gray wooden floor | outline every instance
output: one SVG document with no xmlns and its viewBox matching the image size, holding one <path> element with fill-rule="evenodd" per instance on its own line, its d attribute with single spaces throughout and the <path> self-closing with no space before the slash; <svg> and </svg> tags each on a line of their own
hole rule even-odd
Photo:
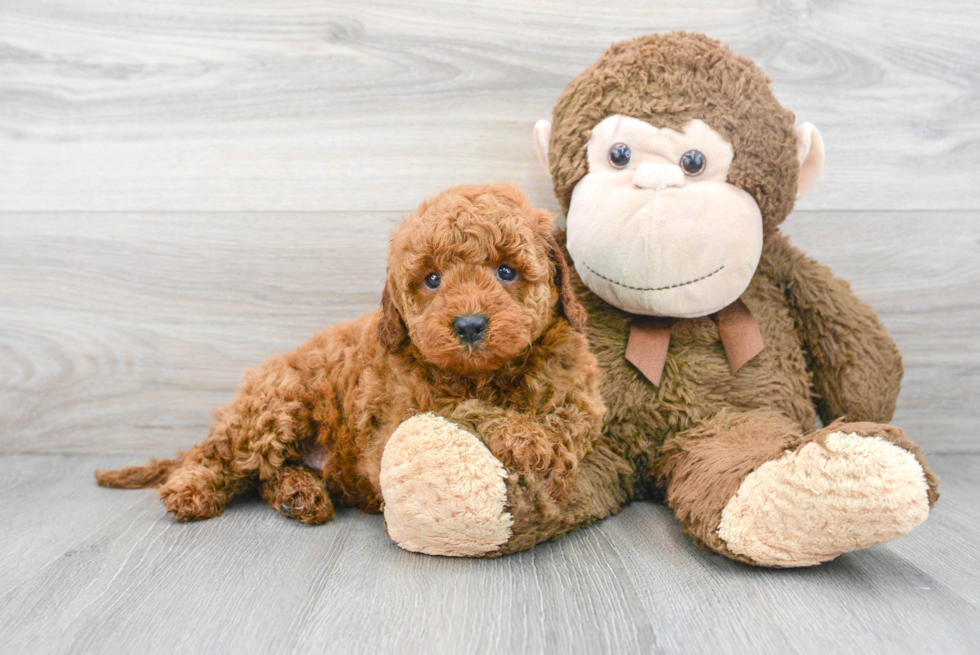
<svg viewBox="0 0 980 655">
<path fill-rule="evenodd" d="M 90 482 L 93 467 L 133 461 L 131 456 L 61 455 L 8 455 L 0 458 L 0 617 L 1 651 L 12 653 L 390 653 L 570 653 L 976 653 L 980 644 L 980 571 L 976 565 L 980 518 L 980 455 L 934 455 L 931 460 L 944 481 L 943 502 L 924 525 L 905 538 L 812 569 L 779 571 L 746 567 L 692 546 L 663 506 L 638 502 L 591 528 L 516 556 L 487 561 L 437 558 L 400 551 L 385 535 L 381 518 L 346 510 L 326 526 L 307 527 L 277 515 L 257 498 L 242 499 L 218 519 L 186 526 L 167 519 L 152 491 L 125 492 L 98 488 Z"/>
<path fill-rule="evenodd" d="M 0 0 L 0 653 L 527 652 L 980 653 L 980 147 L 980 4 L 966 0 L 772 0 L 528 3 L 267 0 Z M 797 243 L 846 278 L 878 309 L 905 356 L 906 376 L 896 421 L 922 444 L 944 482 L 942 500 L 926 524 L 907 537 L 808 571 L 767 571 L 740 566 L 693 547 L 661 506 L 640 502 L 595 527 L 524 554 L 492 561 L 449 560 L 402 553 L 385 537 L 380 518 L 344 511 L 327 527 L 302 527 L 245 498 L 216 521 L 178 526 L 165 517 L 152 492 L 107 491 L 94 486 L 92 470 L 171 453 L 204 437 L 212 408 L 229 400 L 246 368 L 302 342 L 317 330 L 377 306 L 388 232 L 424 197 L 454 183 L 515 180 L 543 207 L 558 209 L 533 152 L 529 131 L 573 76 L 616 40 L 679 27 L 708 32 L 764 65 L 782 102 L 822 130 L 828 151 L 826 172 L 784 227 Z"/>
</svg>

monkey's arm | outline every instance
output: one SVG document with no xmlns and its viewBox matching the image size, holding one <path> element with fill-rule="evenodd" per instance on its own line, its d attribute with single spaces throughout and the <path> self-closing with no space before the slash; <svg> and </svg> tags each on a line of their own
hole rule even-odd
<svg viewBox="0 0 980 655">
<path fill-rule="evenodd" d="M 903 373 L 901 357 L 896 346 L 873 309 L 855 296 L 847 282 L 834 276 L 829 268 L 814 261 L 790 244 L 782 235 L 777 234 L 770 238 L 773 248 L 767 248 L 770 261 L 777 261 L 785 287 L 788 300 L 795 311 L 797 327 L 803 339 L 816 393 L 818 413 L 825 424 L 841 416 L 856 421 L 889 422 L 894 412 Z"/>
</svg>

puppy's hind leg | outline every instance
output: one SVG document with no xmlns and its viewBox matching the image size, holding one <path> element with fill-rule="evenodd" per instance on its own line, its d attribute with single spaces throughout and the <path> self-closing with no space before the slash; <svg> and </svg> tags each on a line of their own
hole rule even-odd
<svg viewBox="0 0 980 655">
<path fill-rule="evenodd" d="M 184 522 L 208 519 L 220 515 L 231 496 L 238 490 L 223 483 L 219 473 L 205 465 L 190 461 L 175 470 L 161 487 L 158 493 L 169 513 L 179 522 Z"/>
<path fill-rule="evenodd" d="M 262 497 L 271 507 L 285 516 L 306 524 L 315 525 L 325 523 L 334 517 L 334 508 L 325 488 L 323 480 L 314 472 L 302 465 L 287 465 L 268 478 L 261 480 L 258 488 Z"/>
<path fill-rule="evenodd" d="M 95 476 L 99 486 L 132 489 L 163 487 L 166 491 L 166 495 L 161 488 L 160 496 L 164 498 L 168 511 L 180 522 L 210 518 L 221 514 L 230 494 L 216 494 L 216 474 L 210 469 L 194 461 L 195 449 L 185 455 L 179 454 L 171 459 L 151 459 L 143 465 L 126 467 L 118 470 L 96 470 Z"/>
<path fill-rule="evenodd" d="M 271 480 L 280 473 L 287 461 L 299 461 L 303 450 L 302 441 L 313 433 L 312 409 L 314 402 L 308 379 L 310 372 L 303 364 L 307 359 L 302 349 L 295 353 L 271 360 L 258 369 L 249 372 L 238 394 L 231 404 L 219 411 L 208 438 L 185 454 L 181 466 L 170 475 L 158 492 L 167 509 L 178 521 L 201 520 L 221 514 L 231 497 L 252 485 L 257 480 Z"/>
</svg>

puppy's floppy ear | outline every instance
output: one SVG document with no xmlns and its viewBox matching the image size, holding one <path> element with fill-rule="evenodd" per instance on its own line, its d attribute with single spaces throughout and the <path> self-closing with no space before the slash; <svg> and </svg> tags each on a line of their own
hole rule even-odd
<svg viewBox="0 0 980 655">
<path fill-rule="evenodd" d="M 388 282 L 385 287 L 382 294 L 381 305 L 382 316 L 379 326 L 379 337 L 382 344 L 386 347 L 388 351 L 394 353 L 408 337 L 407 330 L 399 312 L 392 300 Z"/>
<path fill-rule="evenodd" d="M 578 300 L 572 287 L 570 270 L 564 253 L 550 229 L 550 225 L 542 231 L 542 238 L 548 251 L 549 257 L 554 264 L 555 272 L 554 283 L 559 293 L 558 309 L 566 318 L 572 327 L 579 331 L 584 329 L 587 319 L 587 312 Z"/>
</svg>

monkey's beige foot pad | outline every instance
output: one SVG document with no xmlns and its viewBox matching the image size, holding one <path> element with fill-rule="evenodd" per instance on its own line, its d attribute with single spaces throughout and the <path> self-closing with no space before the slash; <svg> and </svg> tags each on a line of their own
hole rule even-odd
<svg viewBox="0 0 980 655">
<path fill-rule="evenodd" d="M 834 431 L 822 442 L 812 442 L 762 465 L 747 477 L 723 510 L 718 533 L 732 552 L 746 556 L 759 565 L 778 567 L 811 566 L 830 560 L 841 554 L 889 541 L 907 533 L 926 519 L 929 512 L 928 489 L 924 471 L 911 453 L 881 438 Z"/>
<path fill-rule="evenodd" d="M 480 440 L 448 420 L 429 414 L 412 417 L 400 425 L 387 443 L 381 461 L 380 481 L 384 502 L 384 515 L 389 536 L 403 549 L 434 555 L 461 556 L 480 556 L 495 550 L 510 539 L 512 520 L 506 509 L 506 470 Z"/>
</svg>

